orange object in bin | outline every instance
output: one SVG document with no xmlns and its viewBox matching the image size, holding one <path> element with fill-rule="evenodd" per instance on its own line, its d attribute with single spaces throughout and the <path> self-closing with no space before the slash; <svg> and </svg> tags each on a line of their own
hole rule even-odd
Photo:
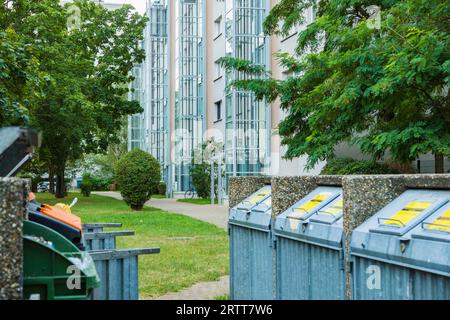
<svg viewBox="0 0 450 320">
<path fill-rule="evenodd" d="M 43 214 L 54 219 L 64 223 L 80 231 L 81 233 L 82 229 L 81 219 L 77 216 L 61 209 L 45 204 L 44 203 L 39 211 Z"/>
</svg>

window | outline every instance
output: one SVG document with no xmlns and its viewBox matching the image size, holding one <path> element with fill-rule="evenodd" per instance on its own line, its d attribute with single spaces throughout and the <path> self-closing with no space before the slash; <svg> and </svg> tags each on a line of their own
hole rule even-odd
<svg viewBox="0 0 450 320">
<path fill-rule="evenodd" d="M 222 101 L 218 101 L 214 103 L 215 107 L 216 117 L 215 122 L 222 120 L 222 111 L 221 109 Z"/>
<path fill-rule="evenodd" d="M 215 63 L 215 75 L 214 79 L 217 80 L 222 77 L 222 67 L 219 62 L 219 60 L 216 60 Z"/>
<path fill-rule="evenodd" d="M 222 33 L 222 16 L 219 16 L 214 22 L 214 39 L 218 38 Z"/>
</svg>

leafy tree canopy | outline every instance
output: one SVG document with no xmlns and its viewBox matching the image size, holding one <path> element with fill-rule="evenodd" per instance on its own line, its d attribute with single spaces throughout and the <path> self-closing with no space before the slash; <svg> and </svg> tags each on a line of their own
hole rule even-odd
<svg viewBox="0 0 450 320">
<path fill-rule="evenodd" d="M 143 32 L 147 19 L 134 12 L 131 6 L 126 5 L 116 10 L 108 10 L 88 0 L 77 0 L 62 7 L 57 0 L 43 0 L 39 1 L 23 0 L 4 1 L 0 5 L 0 42 L 5 41 L 12 48 L 0 49 L 7 51 L 6 62 L 0 61 L 0 103 L 6 106 L 0 114 L 1 124 L 15 124 L 32 126 L 42 131 L 43 135 L 42 154 L 49 167 L 57 173 L 59 185 L 61 187 L 67 161 L 77 159 L 84 153 L 105 151 L 110 143 L 118 141 L 118 133 L 123 123 L 124 116 L 142 111 L 137 101 L 128 101 L 128 85 L 133 79 L 130 72 L 134 65 L 144 61 L 144 52 L 140 43 L 143 39 Z"/>
<path fill-rule="evenodd" d="M 448 91 L 450 76 L 450 6 L 448 0 L 322 0 L 317 4 L 312 0 L 281 0 L 270 12 L 264 23 L 265 33 L 287 35 L 295 27 L 303 23 L 305 10 L 313 5 L 317 18 L 299 33 L 295 55 L 284 53 L 278 54 L 279 63 L 292 75 L 284 81 L 262 77 L 266 73 L 256 66 L 233 58 L 223 58 L 222 63 L 225 67 L 261 77 L 262 80 L 238 80 L 231 83 L 234 87 L 255 92 L 257 98 L 272 101 L 279 98 L 283 109 L 288 110 L 288 115 L 279 127 L 282 143 L 288 146 L 286 157 L 292 158 L 308 154 L 308 166 L 312 167 L 321 160 L 332 158 L 335 146 L 341 142 L 349 142 L 358 146 L 361 151 L 379 158 L 389 152 L 393 159 L 399 162 L 408 162 L 427 152 L 450 157 L 450 111 Z M 379 21 L 372 16 L 379 9 Z"/>
</svg>

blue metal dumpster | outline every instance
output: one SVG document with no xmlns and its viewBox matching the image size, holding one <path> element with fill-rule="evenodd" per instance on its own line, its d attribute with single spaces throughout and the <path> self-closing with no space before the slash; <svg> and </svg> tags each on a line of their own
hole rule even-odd
<svg viewBox="0 0 450 320">
<path fill-rule="evenodd" d="M 104 232 L 104 228 L 121 228 L 123 224 L 119 223 L 91 223 L 89 224 L 82 224 L 83 232 L 84 233 Z"/>
<path fill-rule="evenodd" d="M 116 232 L 91 232 L 83 234 L 84 245 L 86 250 L 90 251 L 109 250 L 116 249 L 116 237 L 121 236 L 132 236 L 136 233 L 133 231 L 118 231 Z"/>
<path fill-rule="evenodd" d="M 352 232 L 350 247 L 350 258 L 352 266 L 352 299 L 400 300 L 450 299 L 450 237 L 448 221 L 450 214 L 450 191 L 434 190 L 408 190 L 386 206 L 360 226 Z"/>
<path fill-rule="evenodd" d="M 143 249 L 127 249 L 92 252 L 89 253 L 94 261 L 97 272 L 100 279 L 100 287 L 93 289 L 92 300 L 138 300 L 139 296 L 138 265 L 138 257 L 142 255 L 155 254 L 160 252 L 160 248 L 147 248 Z"/>
<path fill-rule="evenodd" d="M 230 299 L 244 300 L 257 299 L 268 300 L 274 298 L 273 275 L 273 254 L 271 230 L 271 186 L 264 187 L 230 210 L 229 219 L 230 253 Z"/>
<path fill-rule="evenodd" d="M 342 189 L 338 187 L 329 187 L 321 186 L 300 200 L 275 219 L 274 233 L 276 246 L 276 285 L 277 299 L 286 300 L 332 299 L 337 300 L 345 299 L 345 268 L 343 242 L 343 208 Z"/>
</svg>

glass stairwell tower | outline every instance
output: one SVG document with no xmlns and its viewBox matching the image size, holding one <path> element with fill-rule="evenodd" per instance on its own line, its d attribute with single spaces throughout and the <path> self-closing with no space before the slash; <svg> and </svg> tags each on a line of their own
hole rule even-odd
<svg viewBox="0 0 450 320">
<path fill-rule="evenodd" d="M 159 161 L 161 168 L 161 177 L 169 186 L 168 175 L 170 159 L 170 139 L 169 134 L 170 122 L 170 115 L 169 94 L 168 90 L 169 84 L 168 55 L 168 7 L 165 0 L 155 0 L 150 2 L 147 11 L 149 22 L 147 26 L 145 35 L 146 53 L 145 72 L 147 94 L 145 103 L 147 112 L 146 120 L 147 134 L 148 139 L 147 144 L 147 151 L 151 154 Z"/>
<path fill-rule="evenodd" d="M 229 176 L 241 176 L 260 175 L 270 168 L 270 136 L 271 118 L 270 105 L 263 101 L 257 101 L 253 93 L 234 89 L 227 93 L 225 100 L 226 108 L 226 137 L 225 141 L 226 173 L 227 181 Z M 226 46 L 226 55 L 236 58 L 249 60 L 256 64 L 263 66 L 268 70 L 270 66 L 269 43 L 269 37 L 264 35 L 262 25 L 270 6 L 270 0 L 226 0 L 226 20 L 225 24 Z M 249 79 L 249 76 L 237 71 L 226 72 L 227 83 L 233 80 L 240 80 Z"/>
<path fill-rule="evenodd" d="M 175 179 L 177 191 L 187 191 L 191 186 L 190 172 L 194 149 L 200 146 L 203 141 L 203 135 L 205 128 L 205 63 L 204 59 L 205 51 L 203 38 L 204 34 L 204 24 L 205 0 L 175 0 L 175 9 L 176 25 L 175 30 L 175 109 Z"/>
</svg>

